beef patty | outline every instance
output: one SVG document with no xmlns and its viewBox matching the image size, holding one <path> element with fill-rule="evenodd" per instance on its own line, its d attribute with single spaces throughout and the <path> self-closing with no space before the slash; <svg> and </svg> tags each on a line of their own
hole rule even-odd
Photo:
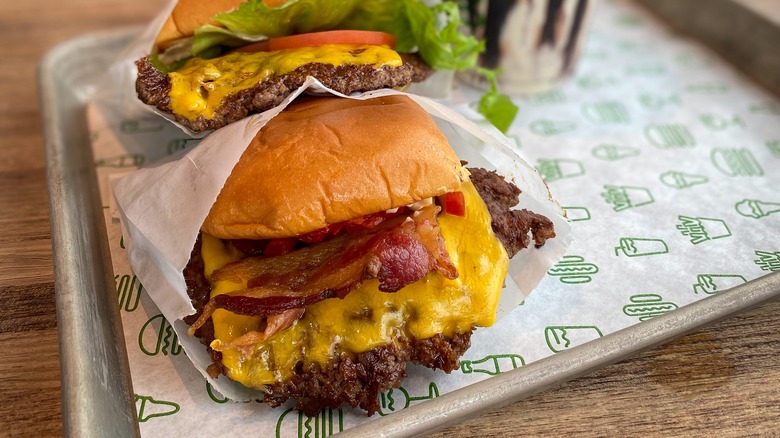
<svg viewBox="0 0 780 438">
<path fill-rule="evenodd" d="M 370 416 L 379 410 L 379 395 L 386 390 L 399 387 L 406 375 L 407 362 L 412 362 L 434 369 L 440 369 L 448 373 L 459 368 L 459 359 L 470 346 L 471 331 L 448 338 L 440 334 L 424 340 L 411 339 L 352 355 L 338 351 L 333 361 L 325 367 L 315 363 L 298 363 L 294 377 L 287 381 L 264 387 L 264 401 L 277 407 L 289 399 L 296 399 L 296 408 L 312 416 L 325 407 L 337 408 L 345 403 L 366 410 Z M 530 243 L 529 231 L 538 247 L 543 245 L 546 240 L 555 236 L 552 222 L 546 217 L 524 210 L 510 210 L 519 200 L 520 189 L 494 172 L 479 168 L 469 168 L 472 182 L 487 205 L 493 219 L 493 230 L 511 256 Z M 184 271 L 189 296 L 197 312 L 183 320 L 190 325 L 197 320 L 210 297 L 210 285 L 205 277 L 200 238 L 193 248 L 190 260 Z M 208 373 L 214 377 L 225 374 L 221 354 L 207 346 L 214 340 L 213 325 L 210 320 L 194 333 L 208 349 L 213 361 Z"/>
<path fill-rule="evenodd" d="M 161 111 L 174 115 L 178 122 L 195 132 L 216 129 L 237 121 L 250 114 L 262 112 L 276 106 L 302 85 L 309 76 L 316 78 L 325 86 L 344 94 L 387 88 L 401 88 L 407 86 L 414 80 L 422 80 L 430 74 L 430 70 L 423 61 L 414 55 L 404 55 L 404 64 L 396 68 L 385 66 L 377 69 L 370 65 L 352 65 L 336 66 L 320 63 L 312 63 L 306 64 L 286 74 L 275 76 L 253 86 L 229 95 L 224 99 L 212 118 L 198 116 L 194 121 L 174 113 L 171 107 L 169 94 L 171 87 L 169 77 L 153 66 L 147 57 L 136 61 L 138 76 L 136 83 L 136 89 L 139 99 L 146 104 L 155 106 Z"/>
</svg>

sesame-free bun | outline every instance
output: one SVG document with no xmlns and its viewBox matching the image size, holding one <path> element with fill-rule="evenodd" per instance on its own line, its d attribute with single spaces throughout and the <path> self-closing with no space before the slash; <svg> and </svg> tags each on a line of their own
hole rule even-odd
<svg viewBox="0 0 780 438">
<path fill-rule="evenodd" d="M 463 171 L 458 158 L 430 116 L 406 95 L 360 100 L 332 97 L 298 99 L 265 125 L 248 147 L 231 173 L 203 225 L 202 231 L 223 239 L 264 239 L 297 236 L 335 223 L 409 204 L 419 200 L 457 190 L 462 183 Z"/>
<path fill-rule="evenodd" d="M 181 38 L 192 36 L 196 29 L 206 24 L 217 24 L 210 19 L 220 12 L 227 12 L 236 9 L 240 3 L 247 0 L 179 0 L 172 12 L 164 24 L 155 41 L 155 46 L 159 49 L 164 49 L 173 42 Z"/>
</svg>

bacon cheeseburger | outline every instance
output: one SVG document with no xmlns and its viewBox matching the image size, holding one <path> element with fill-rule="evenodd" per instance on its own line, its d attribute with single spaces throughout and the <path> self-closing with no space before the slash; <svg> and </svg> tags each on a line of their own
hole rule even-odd
<svg viewBox="0 0 780 438">
<path fill-rule="evenodd" d="M 469 346 L 473 328 L 492 325 L 510 257 L 533 241 L 538 248 L 555 235 L 551 220 L 528 211 L 508 209 L 518 202 L 519 190 L 492 171 L 465 169 L 429 115 L 405 95 L 359 101 L 340 98 L 299 99 L 272 120 L 256 136 L 234 168 L 202 226 L 202 232 L 185 272 L 190 296 L 198 312 L 185 320 L 193 334 L 209 345 L 213 363 L 209 371 L 265 392 L 265 401 L 275 407 L 293 397 L 297 408 L 311 414 L 325 407 L 358 406 L 372 414 L 378 410 L 378 393 L 400 385 L 409 361 L 449 372 L 458 368 L 459 358 Z"/>
<path fill-rule="evenodd" d="M 429 8 L 420 0 L 179 0 L 157 37 L 152 54 L 137 61 L 138 75 L 136 90 L 142 101 L 174 116 L 178 122 L 194 131 L 216 129 L 238 120 L 249 114 L 263 111 L 277 105 L 311 75 L 333 90 L 346 94 L 383 88 L 401 88 L 424 79 L 435 69 L 460 69 L 474 67 L 483 44 L 457 31 L 461 23 L 457 5 L 449 1 Z"/>
</svg>

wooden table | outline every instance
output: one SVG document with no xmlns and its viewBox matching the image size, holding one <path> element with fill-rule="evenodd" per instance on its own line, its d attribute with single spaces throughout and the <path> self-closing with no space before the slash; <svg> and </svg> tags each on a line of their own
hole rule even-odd
<svg viewBox="0 0 780 438">
<path fill-rule="evenodd" d="M 165 0 L 140 0 L 129 2 L 117 0 L 27 0 L 0 2 L 0 152 L 0 352 L 0 435 L 40 436 L 59 435 L 62 431 L 57 331 L 45 171 L 35 68 L 42 54 L 53 45 L 84 33 L 145 22 L 165 4 Z M 539 434 L 559 436 L 568 433 L 595 435 L 632 433 L 674 435 L 704 434 L 741 435 L 780 431 L 780 317 L 780 302 L 774 302 L 600 371 L 501 410 L 465 422 L 444 431 L 436 436 L 484 436 Z"/>
</svg>

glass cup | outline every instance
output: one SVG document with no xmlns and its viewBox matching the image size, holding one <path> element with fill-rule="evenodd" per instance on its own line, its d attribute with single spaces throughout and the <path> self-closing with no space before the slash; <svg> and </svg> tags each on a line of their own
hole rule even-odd
<svg viewBox="0 0 780 438">
<path fill-rule="evenodd" d="M 463 0 L 466 6 L 470 29 L 473 35 L 485 40 L 486 48 L 479 61 L 480 66 L 492 69 L 499 69 L 501 73 L 498 78 L 500 90 L 505 93 L 514 94 L 540 93 L 549 90 L 560 80 L 571 74 L 578 60 L 594 0 Z M 490 85 L 485 78 L 473 71 L 465 71 L 458 76 L 465 81 L 481 88 L 486 88 Z"/>
</svg>

